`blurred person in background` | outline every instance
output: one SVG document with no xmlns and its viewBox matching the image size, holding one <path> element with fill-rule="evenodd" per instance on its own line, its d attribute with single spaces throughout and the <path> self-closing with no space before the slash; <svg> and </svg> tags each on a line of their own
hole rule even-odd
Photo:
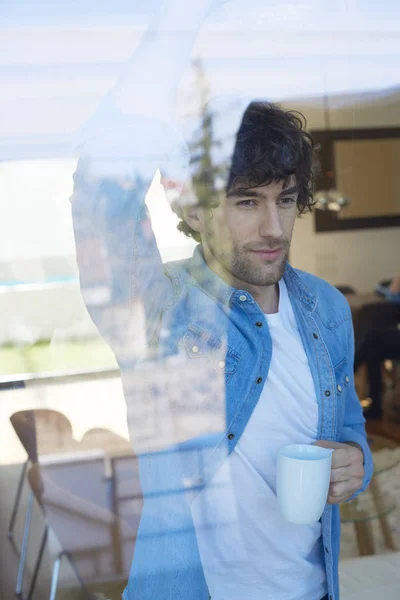
<svg viewBox="0 0 400 600">
<path fill-rule="evenodd" d="M 383 404 L 382 400 L 383 390 L 382 363 L 386 360 L 400 360 L 400 310 L 399 308 L 398 321 L 387 327 L 382 328 L 378 328 L 371 326 L 364 335 L 356 350 L 354 366 L 356 371 L 364 362 L 367 370 L 369 389 L 369 396 L 371 400 L 371 404 L 366 411 L 366 416 L 368 420 L 381 420 L 383 416 Z M 385 284 L 379 284 L 376 289 L 376 292 L 382 295 L 390 302 L 396 304 L 400 304 L 400 274 Z"/>
<path fill-rule="evenodd" d="M 183 0 L 166 1 L 118 82 L 80 133 L 81 157 L 75 176 L 72 210 L 82 293 L 93 320 L 116 355 L 122 374 L 132 445 L 140 460 L 144 506 L 125 600 L 243 600 L 315 600 L 339 598 L 338 573 L 340 527 L 339 504 L 364 491 L 372 475 L 372 461 L 365 434 L 364 420 L 353 382 L 354 341 L 350 309 L 343 295 L 321 279 L 291 268 L 287 260 L 296 215 L 311 210 L 315 161 L 312 137 L 305 131 L 303 118 L 262 100 L 250 102 L 238 122 L 229 122 L 235 145 L 225 154 L 229 162 L 223 185 L 217 184 L 210 164 L 198 167 L 174 118 L 174 104 L 177 87 L 203 19 L 219 4 L 216 0 L 197 0 L 189 5 Z M 321 520 L 312 525 L 294 525 L 283 520 L 276 498 L 276 466 L 279 447 L 293 443 L 317 444 L 334 449 L 328 502 Z M 199 242 L 191 259 L 162 265 L 144 199 L 158 168 L 179 218 L 179 229 Z"/>
<path fill-rule="evenodd" d="M 400 275 L 397 275 L 391 280 L 387 282 L 379 284 L 376 289 L 376 292 L 386 297 L 389 301 L 393 302 L 400 303 Z"/>
</svg>

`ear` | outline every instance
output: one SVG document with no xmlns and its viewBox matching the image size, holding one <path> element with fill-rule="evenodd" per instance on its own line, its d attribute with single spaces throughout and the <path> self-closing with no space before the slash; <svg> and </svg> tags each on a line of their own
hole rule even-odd
<svg viewBox="0 0 400 600">
<path fill-rule="evenodd" d="M 204 212 L 202 207 L 197 205 L 195 206 L 185 206 L 183 209 L 183 218 L 186 223 L 195 231 L 199 233 L 202 233 L 204 229 Z"/>
</svg>

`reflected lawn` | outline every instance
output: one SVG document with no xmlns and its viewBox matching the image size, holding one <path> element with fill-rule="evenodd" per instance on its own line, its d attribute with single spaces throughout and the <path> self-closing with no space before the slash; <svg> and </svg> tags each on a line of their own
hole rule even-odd
<svg viewBox="0 0 400 600">
<path fill-rule="evenodd" d="M 6 375 L 22 373 L 36 373 L 56 371 L 72 371 L 76 370 L 113 368 L 117 367 L 114 355 L 101 339 L 78 341 L 59 341 L 55 342 L 41 341 L 32 345 L 18 346 L 12 344 L 0 346 L 0 375 Z"/>
</svg>

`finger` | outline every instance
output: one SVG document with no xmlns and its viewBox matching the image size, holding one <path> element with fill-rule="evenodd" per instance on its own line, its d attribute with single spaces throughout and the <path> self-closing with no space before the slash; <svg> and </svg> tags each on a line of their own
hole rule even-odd
<svg viewBox="0 0 400 600">
<path fill-rule="evenodd" d="M 338 505 L 347 501 L 351 496 L 352 495 L 347 495 L 349 496 L 340 497 L 336 497 L 328 496 L 327 503 L 327 504 L 334 505 Z"/>
<path fill-rule="evenodd" d="M 353 480 L 343 482 L 333 483 L 330 485 L 328 497 L 328 502 L 332 504 L 342 502 L 351 497 L 355 492 L 359 490 L 362 485 L 362 479 L 351 479 Z"/>
<path fill-rule="evenodd" d="M 343 467 L 332 469 L 330 479 L 331 483 L 336 483 L 350 481 L 355 479 L 359 480 L 363 480 L 364 474 L 365 474 L 363 465 L 358 464 L 354 464 L 349 467 Z"/>
<path fill-rule="evenodd" d="M 348 449 L 338 449 L 333 452 L 332 457 L 332 469 L 347 467 L 351 466 L 351 458 L 350 453 L 346 450 Z"/>
<path fill-rule="evenodd" d="M 351 490 L 349 481 L 343 481 L 345 482 L 340 482 L 331 484 L 329 490 L 329 496 L 337 500 L 338 499 L 342 497 L 348 495 Z"/>
<path fill-rule="evenodd" d="M 331 505 L 340 504 L 348 501 L 355 492 L 349 492 L 349 493 L 340 497 L 330 496 L 328 496 L 327 503 L 328 504 L 333 504 Z"/>
<path fill-rule="evenodd" d="M 348 467 L 341 467 L 333 469 L 332 469 L 331 473 L 330 482 L 332 483 L 336 483 L 345 482 L 351 479 L 351 475 Z"/>
</svg>

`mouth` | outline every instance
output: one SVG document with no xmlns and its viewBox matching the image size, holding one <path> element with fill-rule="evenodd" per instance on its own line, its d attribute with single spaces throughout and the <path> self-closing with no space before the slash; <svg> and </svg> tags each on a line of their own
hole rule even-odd
<svg viewBox="0 0 400 600">
<path fill-rule="evenodd" d="M 282 248 L 277 248 L 275 249 L 274 249 L 251 250 L 252 253 L 267 261 L 272 261 L 277 259 L 281 257 L 283 250 Z"/>
</svg>

